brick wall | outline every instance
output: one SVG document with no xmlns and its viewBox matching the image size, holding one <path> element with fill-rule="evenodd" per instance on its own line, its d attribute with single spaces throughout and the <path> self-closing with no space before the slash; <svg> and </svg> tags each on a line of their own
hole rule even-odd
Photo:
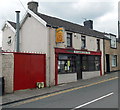
<svg viewBox="0 0 120 110">
<path fill-rule="evenodd" d="M 117 67 L 112 67 L 112 55 L 117 55 L 118 58 L 120 54 L 119 50 L 120 51 L 118 46 L 119 46 L 117 41 L 117 49 L 114 49 L 110 47 L 110 40 L 105 40 L 105 57 L 104 55 L 105 61 L 105 73 L 106 71 L 106 54 L 109 54 L 110 56 L 110 71 L 115 71 L 119 70 L 118 65 L 119 67 L 118 63 L 119 65 L 119 58 L 117 61 Z"/>
</svg>

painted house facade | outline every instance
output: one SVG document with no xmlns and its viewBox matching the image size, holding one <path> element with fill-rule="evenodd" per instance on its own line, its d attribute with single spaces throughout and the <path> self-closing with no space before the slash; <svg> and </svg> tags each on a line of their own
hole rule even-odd
<svg viewBox="0 0 120 110">
<path fill-rule="evenodd" d="M 119 56 L 120 58 L 119 53 L 119 42 L 117 40 L 116 35 L 110 34 L 106 34 L 106 36 L 110 39 L 105 39 L 104 41 L 105 47 L 105 51 L 104 54 L 105 52 L 104 58 L 105 62 L 104 65 L 105 63 L 104 69 L 105 67 L 105 73 L 108 73 L 120 70 L 119 63 Z"/>
<path fill-rule="evenodd" d="M 14 51 L 16 47 L 15 45 L 17 45 L 15 43 L 16 37 L 15 33 L 16 35 L 16 23 L 10 21 L 6 21 L 2 29 L 2 50 L 7 51 Z"/>
<path fill-rule="evenodd" d="M 20 48 L 20 52 L 24 52 L 41 53 L 46 54 L 46 85 L 49 86 L 76 81 L 79 79 L 86 79 L 98 76 L 102 76 L 104 73 L 104 47 L 103 45 L 104 39 L 108 39 L 105 37 L 103 33 L 93 30 L 92 20 L 86 21 L 84 23 L 85 26 L 80 26 L 82 25 L 72 23 L 61 19 L 45 15 L 38 12 L 38 3 L 36 2 L 29 2 L 28 5 L 28 11 L 25 16 L 22 20 L 20 26 L 20 43 L 19 41 Z M 9 50 L 13 51 L 16 50 L 15 41 L 14 39 L 13 42 L 15 42 L 11 45 L 7 43 L 8 40 L 10 35 L 15 37 L 15 32 L 10 32 L 12 31 L 9 25 L 5 26 L 4 25 L 3 32 L 3 47 L 2 45 L 3 50 Z"/>
</svg>

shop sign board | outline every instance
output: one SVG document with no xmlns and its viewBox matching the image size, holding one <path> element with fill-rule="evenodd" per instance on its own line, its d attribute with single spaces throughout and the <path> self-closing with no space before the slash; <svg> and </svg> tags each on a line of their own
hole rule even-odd
<svg viewBox="0 0 120 110">
<path fill-rule="evenodd" d="M 85 54 L 90 54 L 90 52 L 82 51 L 74 51 L 74 53 L 78 53 Z"/>
<path fill-rule="evenodd" d="M 91 52 L 83 51 L 70 50 L 67 51 L 70 52 L 78 54 L 91 54 Z"/>
<path fill-rule="evenodd" d="M 61 26 L 61 28 L 57 28 L 56 31 L 56 43 L 63 43 L 64 41 L 64 30 Z"/>
</svg>

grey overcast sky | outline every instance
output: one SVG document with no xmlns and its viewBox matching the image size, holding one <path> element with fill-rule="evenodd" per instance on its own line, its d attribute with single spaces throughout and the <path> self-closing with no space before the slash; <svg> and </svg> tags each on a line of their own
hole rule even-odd
<svg viewBox="0 0 120 110">
<path fill-rule="evenodd" d="M 39 2 L 39 12 L 42 13 L 60 18 L 82 25 L 85 19 L 89 20 L 89 19 L 93 20 L 94 24 L 94 30 L 97 30 L 103 32 L 112 33 L 117 35 L 118 11 L 118 1 L 120 0 L 33 0 Z M 6 20 L 16 21 L 15 18 L 15 12 L 16 10 L 20 10 L 21 12 L 21 16 L 20 14 L 21 20 L 25 12 L 26 9 L 27 11 L 27 3 L 32 0 L 0 0 L 0 27 L 1 29 L 3 25 Z M 2 46 L 2 32 L 0 29 L 0 46 Z"/>
</svg>

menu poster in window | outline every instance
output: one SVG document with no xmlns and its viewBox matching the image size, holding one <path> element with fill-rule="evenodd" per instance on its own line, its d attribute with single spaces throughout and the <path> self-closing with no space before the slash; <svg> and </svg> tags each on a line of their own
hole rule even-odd
<svg viewBox="0 0 120 110">
<path fill-rule="evenodd" d="M 56 31 L 56 43 L 63 43 L 64 41 L 64 29 L 62 28 L 57 28 Z"/>
</svg>

